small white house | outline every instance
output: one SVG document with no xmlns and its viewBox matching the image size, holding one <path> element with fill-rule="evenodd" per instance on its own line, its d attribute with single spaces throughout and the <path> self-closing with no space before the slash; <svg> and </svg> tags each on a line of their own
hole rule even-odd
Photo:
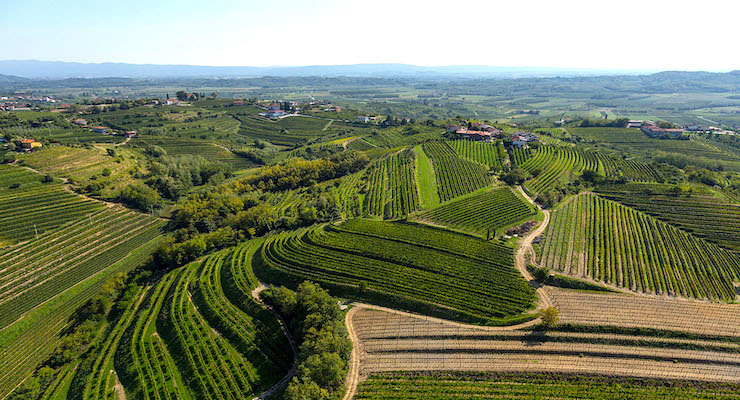
<svg viewBox="0 0 740 400">
<path fill-rule="evenodd" d="M 370 118 L 367 116 L 358 116 L 358 121 L 361 122 L 366 123 L 370 121 Z"/>
</svg>

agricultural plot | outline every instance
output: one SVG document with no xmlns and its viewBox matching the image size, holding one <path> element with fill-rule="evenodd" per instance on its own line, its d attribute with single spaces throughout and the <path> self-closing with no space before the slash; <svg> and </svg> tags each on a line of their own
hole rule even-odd
<svg viewBox="0 0 740 400">
<path fill-rule="evenodd" d="M 740 355 L 737 342 L 719 338 L 679 338 L 651 332 L 612 333 L 551 330 L 545 333 L 526 330 L 504 330 L 493 327 L 474 327 L 403 313 L 360 307 L 350 311 L 349 322 L 356 338 L 360 380 L 378 373 L 396 371 L 487 371 L 501 373 L 598 375 L 611 378 L 670 379 L 740 384 Z M 445 393 L 445 388 L 440 386 L 440 392 Z"/>
<path fill-rule="evenodd" d="M 176 355 L 175 360 L 194 396 L 199 399 L 239 399 L 251 397 L 263 386 L 257 369 L 227 339 L 212 328 L 203 316 L 203 311 L 196 307 L 191 297 L 192 286 L 196 285 L 198 271 L 201 266 L 197 263 L 185 267 L 172 286 L 163 307 L 164 312 L 160 314 L 158 324 L 162 327 L 158 331 Z"/>
<path fill-rule="evenodd" d="M 737 255 L 682 231 L 636 210 L 597 196 L 588 194 L 578 196 L 552 213 L 552 220 L 545 235 L 539 258 L 540 265 L 558 271 L 579 277 L 587 277 L 610 284 L 640 292 L 656 294 L 716 300 L 734 300 L 736 295 L 733 285 L 740 271 L 740 260 Z"/>
<path fill-rule="evenodd" d="M 165 298 L 173 283 L 182 271 L 176 271 L 166 275 L 150 291 L 149 296 L 124 334 L 121 344 L 117 349 L 115 360 L 115 366 L 123 384 L 128 397 L 150 400 L 155 399 L 192 399 L 170 353 L 156 330 L 156 320 L 161 311 Z"/>
<path fill-rule="evenodd" d="M 508 160 L 508 156 L 502 142 L 498 141 L 495 143 L 483 143 L 466 140 L 456 140 L 446 142 L 461 157 L 477 162 L 486 166 L 491 170 L 501 170 L 503 166 Z"/>
<path fill-rule="evenodd" d="M 432 207 L 439 204 L 440 200 L 436 183 L 436 178 L 433 165 L 431 161 L 424 151 L 421 145 L 414 146 L 415 160 L 415 178 L 419 196 L 420 207 L 423 209 Z"/>
<path fill-rule="evenodd" d="M 157 138 L 143 140 L 145 143 L 160 146 L 171 156 L 184 155 L 200 156 L 209 161 L 215 162 L 219 162 L 231 165 L 236 169 L 242 169 L 254 166 L 252 162 L 235 154 L 227 149 L 212 143 L 199 140 L 191 140 L 159 137 Z"/>
<path fill-rule="evenodd" d="M 150 242 L 160 235 L 164 222 L 148 216 L 118 208 L 113 208 L 98 212 L 60 229 L 51 231 L 21 245 L 13 247 L 0 254 L 0 328 L 6 327 L 28 311 L 105 269 L 128 254 Z"/>
<path fill-rule="evenodd" d="M 669 185 L 607 185 L 598 187 L 596 191 L 603 197 L 615 201 L 644 212 L 694 235 L 732 250 L 740 250 L 740 206 L 723 200 L 710 193 L 708 195 L 694 194 L 687 196 L 669 195 Z"/>
<path fill-rule="evenodd" d="M 490 234 L 495 235 L 496 231 L 535 216 L 537 212 L 535 207 L 518 196 L 508 188 L 499 188 L 453 200 L 436 208 L 418 213 L 413 219 L 422 222 L 445 226 L 449 228 L 485 237 Z"/>
<path fill-rule="evenodd" d="M 126 273 L 145 262 L 159 242 L 155 239 L 114 259 L 107 260 L 107 267 L 81 281 L 72 287 L 25 313 L 19 321 L 4 327 L 0 336 L 0 374 L 3 378 L 0 382 L 0 398 L 4 398 L 42 362 L 48 358 L 61 339 L 60 333 L 68 326 L 70 318 L 76 309 L 98 293 L 106 281 L 118 273 Z M 33 245 L 17 255 L 18 260 L 32 255 L 39 249 L 55 243 L 64 243 L 64 238 L 50 235 L 48 241 L 43 238 Z M 75 245 L 70 244 L 68 250 L 59 250 L 63 254 Z"/>
<path fill-rule="evenodd" d="M 740 335 L 740 305 L 682 300 L 658 297 L 638 296 L 630 294 L 577 291 L 547 286 L 545 290 L 548 297 L 559 312 L 560 323 L 564 325 L 583 326 L 594 330 L 645 329 L 655 330 L 659 334 L 663 332 L 683 332 L 704 337 L 731 337 L 736 343 Z M 665 333 L 666 337 L 672 336 Z"/>
<path fill-rule="evenodd" d="M 408 149 L 377 161 L 368 170 L 369 189 L 365 199 L 364 207 L 369 214 L 383 217 L 388 219 L 399 218 L 409 214 L 419 208 L 419 198 L 414 174 L 415 160 L 412 152 Z"/>
<path fill-rule="evenodd" d="M 403 223 L 392 223 L 364 220 L 349 220 L 338 226 L 332 225 L 273 236 L 265 242 L 255 260 L 255 268 L 259 276 L 268 281 L 294 285 L 304 280 L 312 280 L 337 292 L 368 297 L 385 303 L 394 302 L 404 307 L 454 318 L 478 322 L 501 323 L 529 309 L 533 304 L 534 292 L 513 267 L 513 249 L 505 244 L 484 242 L 479 239 L 438 229 Z"/>
<path fill-rule="evenodd" d="M 359 172 L 342 178 L 339 186 L 335 192 L 335 196 L 345 218 L 359 217 L 365 214 L 364 201 L 366 195 L 361 192 L 367 183 L 365 172 Z"/>
<path fill-rule="evenodd" d="M 0 193 L 5 194 L 9 192 L 8 189 L 13 189 L 13 191 L 17 191 L 44 184 L 43 180 L 44 176 L 24 168 L 19 167 L 12 165 L 0 165 Z M 55 179 L 54 184 L 60 181 Z M 46 182 L 47 185 L 53 182 Z"/>
<path fill-rule="evenodd" d="M 533 179 L 526 183 L 527 189 L 535 193 L 542 193 L 557 185 L 575 177 L 575 175 L 580 173 L 585 170 L 599 171 L 599 163 L 595 153 L 580 151 L 574 148 L 566 147 L 540 146 L 536 151 L 534 155 L 520 166 L 529 172 L 533 175 Z"/>
<path fill-rule="evenodd" d="M 624 158 L 614 157 L 601 153 L 596 153 L 601 165 L 600 171 L 607 177 L 611 178 L 622 177 L 634 182 L 650 182 L 662 180 L 661 174 L 653 169 L 650 165 L 639 161 L 623 159 Z"/>
<path fill-rule="evenodd" d="M 484 167 L 477 163 L 462 159 L 457 154 L 448 144 L 441 142 L 428 142 L 423 145 L 423 150 L 430 158 L 434 167 L 437 184 L 440 200 L 444 202 L 468 193 L 470 193 L 492 184 L 492 179 Z"/>
<path fill-rule="evenodd" d="M 668 153 L 674 153 L 700 159 L 720 160 L 734 169 L 740 168 L 740 156 L 732 151 L 728 151 L 726 148 L 710 141 L 694 139 L 686 140 L 665 140 L 654 138 L 650 138 L 639 129 L 621 128 L 567 128 L 570 133 L 581 137 L 587 140 L 592 140 L 611 145 L 617 148 L 625 150 L 654 152 L 661 151 Z"/>
<path fill-rule="evenodd" d="M 520 166 L 525 163 L 528 159 L 534 155 L 535 151 L 530 148 L 520 148 L 516 147 L 511 149 L 510 150 L 510 159 L 513 166 Z"/>
<path fill-rule="evenodd" d="M 122 136 L 105 135 L 88 130 L 75 128 L 64 128 L 51 125 L 44 127 L 19 126 L 7 128 L 0 128 L 0 134 L 8 133 L 20 136 L 33 138 L 38 140 L 45 139 L 52 143 L 69 144 L 104 143 L 119 143 L 125 140 Z"/>
<path fill-rule="evenodd" d="M 51 231 L 68 223 L 80 220 L 105 208 L 103 203 L 81 197 L 66 190 L 58 183 L 40 183 L 42 176 L 24 169 L 7 167 L 1 170 L 0 183 L 0 209 L 5 210 L 0 216 L 0 246 L 7 245 L 28 240 Z M 22 185 L 14 189 L 4 187 L 10 181 L 10 186 L 17 184 Z"/>
<path fill-rule="evenodd" d="M 669 398 L 679 398 L 688 400 L 735 399 L 739 387 L 734 384 L 699 384 L 691 382 L 619 378 L 579 375 L 483 373 L 416 373 L 391 372 L 372 375 L 369 379 L 360 385 L 358 393 L 353 399 L 419 399 L 442 400 L 536 398 L 581 398 L 586 392 L 591 400 L 611 400 L 617 398 L 652 400 L 661 400 Z"/>
</svg>

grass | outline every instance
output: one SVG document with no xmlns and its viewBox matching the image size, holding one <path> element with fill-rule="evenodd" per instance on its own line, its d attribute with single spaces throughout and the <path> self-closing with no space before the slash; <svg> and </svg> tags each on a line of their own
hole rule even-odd
<svg viewBox="0 0 740 400">
<path fill-rule="evenodd" d="M 424 151 L 421 145 L 418 145 L 413 148 L 416 155 L 415 160 L 415 177 L 419 195 L 420 207 L 423 209 L 431 208 L 440 204 L 440 199 L 438 193 L 434 168 L 431 161 Z"/>
</svg>

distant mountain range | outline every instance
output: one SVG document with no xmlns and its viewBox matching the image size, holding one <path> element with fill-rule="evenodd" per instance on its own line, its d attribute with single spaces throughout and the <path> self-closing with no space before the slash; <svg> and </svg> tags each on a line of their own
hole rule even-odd
<svg viewBox="0 0 740 400">
<path fill-rule="evenodd" d="M 534 67 L 502 67 L 467 65 L 453 66 L 426 67 L 403 64 L 369 64 L 281 67 L 262 67 L 170 65 L 112 63 L 86 63 L 51 61 L 21 60 L 0 60 L 0 74 L 37 79 L 93 78 L 110 77 L 146 78 L 224 78 L 272 76 L 281 77 L 313 76 L 332 77 L 415 78 L 425 79 L 436 78 L 499 78 L 591 76 L 613 74 L 638 74 L 658 71 L 636 70 L 577 69 Z"/>
</svg>

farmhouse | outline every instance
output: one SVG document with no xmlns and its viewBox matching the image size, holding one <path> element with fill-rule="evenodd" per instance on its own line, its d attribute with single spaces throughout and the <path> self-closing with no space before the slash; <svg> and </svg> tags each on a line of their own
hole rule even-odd
<svg viewBox="0 0 740 400">
<path fill-rule="evenodd" d="M 175 105 L 180 103 L 180 101 L 178 99 L 174 98 L 167 98 L 169 99 L 165 99 L 162 104 L 167 105 Z"/>
<path fill-rule="evenodd" d="M 244 101 L 240 100 L 236 100 L 231 103 L 235 106 L 240 106 L 244 105 Z"/>
<path fill-rule="evenodd" d="M 682 128 L 686 131 L 691 132 L 704 132 L 712 130 L 712 127 L 704 125 L 692 124 L 690 125 L 686 125 Z"/>
<path fill-rule="evenodd" d="M 327 111 L 338 112 L 342 111 L 341 110 L 341 107 L 337 106 L 335 106 L 328 108 Z"/>
<path fill-rule="evenodd" d="M 125 136 L 127 138 L 133 138 L 137 136 L 137 131 L 133 130 L 131 131 L 127 131 L 122 135 Z"/>
<path fill-rule="evenodd" d="M 670 129 L 662 128 L 655 126 L 646 126 L 641 128 L 643 132 L 647 134 L 650 138 L 656 138 L 664 135 L 668 135 L 673 138 L 679 137 L 684 133 L 683 129 Z"/>
<path fill-rule="evenodd" d="M 370 118 L 367 116 L 358 116 L 358 121 L 361 122 L 366 123 L 370 121 Z"/>
<path fill-rule="evenodd" d="M 627 124 L 627 128 L 639 128 L 642 126 L 643 122 L 642 120 L 629 120 Z"/>
<path fill-rule="evenodd" d="M 96 133 L 107 134 L 109 130 L 109 128 L 108 127 L 100 126 L 95 126 L 97 127 L 93 127 L 91 130 Z"/>
<path fill-rule="evenodd" d="M 462 127 L 458 125 L 451 125 L 447 127 L 447 132 L 450 133 L 455 133 L 459 131 Z"/>
<path fill-rule="evenodd" d="M 490 132 L 483 131 L 465 130 L 462 134 L 463 139 L 484 142 L 491 142 L 494 135 Z"/>
<path fill-rule="evenodd" d="M 24 139 L 22 140 L 21 141 L 21 147 L 24 149 L 28 149 L 28 150 L 42 147 L 41 143 L 31 139 Z"/>
<path fill-rule="evenodd" d="M 73 123 L 84 126 L 87 125 L 87 121 L 84 119 L 75 119 L 74 121 L 73 119 Z"/>
<path fill-rule="evenodd" d="M 522 148 L 526 147 L 530 143 L 539 141 L 539 139 L 534 133 L 521 131 L 513 134 L 511 138 L 512 140 L 512 144 L 517 147 Z"/>
</svg>

